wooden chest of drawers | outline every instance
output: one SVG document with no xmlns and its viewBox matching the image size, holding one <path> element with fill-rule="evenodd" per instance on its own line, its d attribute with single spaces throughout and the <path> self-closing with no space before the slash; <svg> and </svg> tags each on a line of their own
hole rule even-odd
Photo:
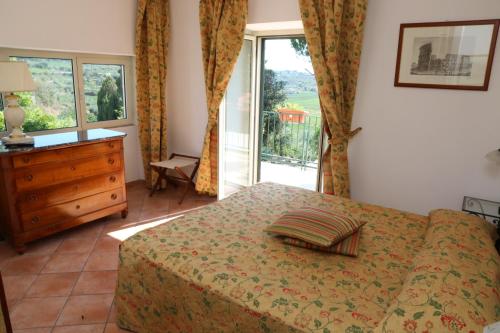
<svg viewBox="0 0 500 333">
<path fill-rule="evenodd" d="M 123 133 L 106 130 L 90 130 L 76 132 L 35 137 L 35 147 L 28 149 L 16 149 L 0 148 L 0 224 L 3 234 L 8 237 L 18 252 L 24 252 L 26 243 L 63 230 L 119 212 L 126 218 L 128 208 L 125 187 L 123 149 Z"/>
</svg>

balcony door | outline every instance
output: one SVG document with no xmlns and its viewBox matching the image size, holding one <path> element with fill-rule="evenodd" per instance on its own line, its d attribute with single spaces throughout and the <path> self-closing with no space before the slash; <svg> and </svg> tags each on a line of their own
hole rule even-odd
<svg viewBox="0 0 500 333">
<path fill-rule="evenodd" d="M 221 199 L 247 186 L 260 182 L 269 181 L 318 191 L 319 183 L 320 156 L 322 143 L 322 128 L 319 103 L 315 80 L 304 36 L 264 37 L 255 37 L 247 36 L 245 40 L 238 60 L 233 71 L 219 114 L 219 173 L 218 194 Z"/>
<path fill-rule="evenodd" d="M 247 36 L 244 41 L 242 49 L 228 85 L 224 100 L 221 105 L 219 116 L 219 174 L 218 193 L 219 199 L 226 197 L 244 187 L 252 185 L 254 181 L 254 162 L 255 156 L 254 152 L 255 132 L 254 128 L 255 122 L 255 37 Z"/>
<path fill-rule="evenodd" d="M 261 58 L 260 85 L 259 132 L 257 178 L 260 182 L 269 181 L 317 191 L 319 187 L 320 154 L 322 143 L 322 127 L 320 106 L 315 77 L 304 36 L 294 36 L 264 37 L 259 39 Z"/>
</svg>

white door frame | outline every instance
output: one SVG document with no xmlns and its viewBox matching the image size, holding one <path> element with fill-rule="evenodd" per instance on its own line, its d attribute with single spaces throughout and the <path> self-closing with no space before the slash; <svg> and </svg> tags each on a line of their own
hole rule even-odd
<svg viewBox="0 0 500 333">
<path fill-rule="evenodd" d="M 254 149 L 256 138 L 255 132 L 256 128 L 256 117 L 255 112 L 256 108 L 255 105 L 256 101 L 255 97 L 256 87 L 255 83 L 256 81 L 256 37 L 249 35 L 245 35 L 244 40 L 251 40 L 252 46 L 251 77 L 250 115 L 249 142 L 249 158 L 251 162 L 249 166 L 248 183 L 253 185 L 256 181 L 253 161 L 257 158 L 256 153 Z M 224 178 L 225 180 L 225 137 L 226 133 L 225 129 L 226 113 L 225 95 L 219 107 L 218 132 L 218 197 L 219 201 L 225 197 Z"/>
</svg>

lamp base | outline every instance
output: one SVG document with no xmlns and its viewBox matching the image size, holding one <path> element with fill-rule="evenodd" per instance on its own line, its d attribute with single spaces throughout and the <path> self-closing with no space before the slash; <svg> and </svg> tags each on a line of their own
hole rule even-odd
<svg viewBox="0 0 500 333">
<path fill-rule="evenodd" d="M 34 145 L 34 140 L 31 136 L 13 137 L 8 136 L 3 138 L 2 137 L 2 141 L 5 146 L 20 145 L 26 145 L 30 146 Z"/>
</svg>

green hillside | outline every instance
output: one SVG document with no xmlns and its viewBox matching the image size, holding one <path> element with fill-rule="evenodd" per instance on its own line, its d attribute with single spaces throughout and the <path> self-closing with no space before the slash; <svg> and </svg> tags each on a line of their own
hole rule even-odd
<svg viewBox="0 0 500 333">
<path fill-rule="evenodd" d="M 314 76 L 306 72 L 290 71 L 276 71 L 277 79 L 286 82 L 285 88 L 285 92 L 287 96 L 287 103 L 292 104 L 297 104 L 302 109 L 309 112 L 312 115 L 320 115 L 320 110 L 319 99 L 317 93 L 317 88 Z"/>
</svg>

